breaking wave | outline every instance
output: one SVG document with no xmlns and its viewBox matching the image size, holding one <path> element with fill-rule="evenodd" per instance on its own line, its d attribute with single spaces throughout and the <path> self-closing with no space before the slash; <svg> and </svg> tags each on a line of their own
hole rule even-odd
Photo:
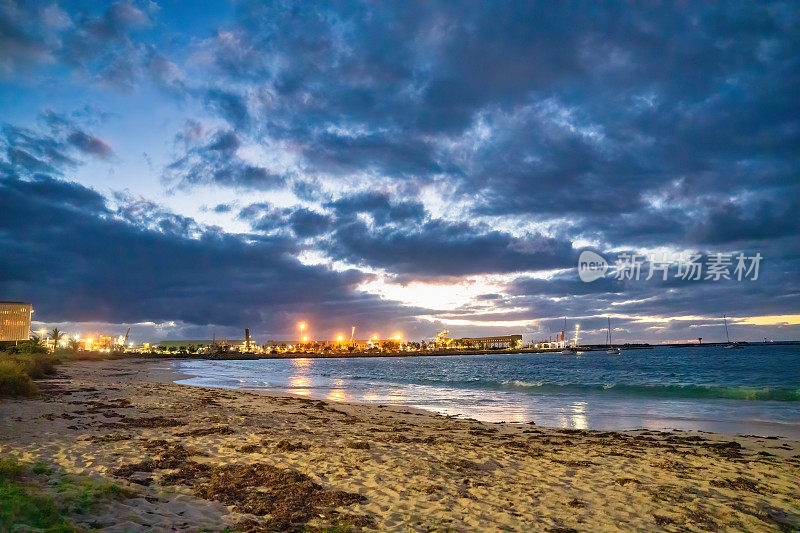
<svg viewBox="0 0 800 533">
<path fill-rule="evenodd" d="M 524 392 L 532 394 L 556 394 L 560 393 L 577 394 L 589 392 L 594 393 L 618 394 L 628 396 L 662 398 L 689 398 L 776 401 L 800 401 L 800 389 L 795 388 L 743 387 L 688 385 L 653 385 L 631 384 L 565 384 L 521 381 L 517 380 L 508 380 L 500 383 L 492 382 L 485 382 L 486 388 Z"/>
</svg>

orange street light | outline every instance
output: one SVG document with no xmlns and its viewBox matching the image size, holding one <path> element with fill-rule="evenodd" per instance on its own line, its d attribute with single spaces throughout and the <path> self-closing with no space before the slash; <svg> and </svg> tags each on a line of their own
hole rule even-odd
<svg viewBox="0 0 800 533">
<path fill-rule="evenodd" d="M 343 336 L 341 335 L 340 334 L 337 338 L 337 339 L 340 344 L 343 340 Z"/>
<path fill-rule="evenodd" d="M 394 340 L 401 341 L 401 337 L 402 338 L 400 334 L 399 333 L 394 336 Z"/>
<path fill-rule="evenodd" d="M 308 342 L 308 338 L 307 336 L 303 336 L 302 338 L 302 342 L 304 343 Z"/>
</svg>

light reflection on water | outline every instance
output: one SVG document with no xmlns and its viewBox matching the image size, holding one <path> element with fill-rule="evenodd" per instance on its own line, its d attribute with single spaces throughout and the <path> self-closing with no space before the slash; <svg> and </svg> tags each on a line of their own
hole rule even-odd
<svg viewBox="0 0 800 533">
<path fill-rule="evenodd" d="M 586 402 L 575 402 L 572 406 L 572 413 L 570 418 L 569 423 L 566 427 L 577 429 L 587 429 L 587 423 L 585 413 L 586 406 Z"/>
<path fill-rule="evenodd" d="M 401 405 L 494 422 L 504 421 L 583 429 L 703 429 L 708 431 L 771 434 L 800 438 L 800 401 L 769 401 L 729 398 L 745 389 L 788 391 L 800 390 L 800 362 L 800 349 L 775 347 L 759 350 L 721 350 L 691 351 L 677 358 L 678 350 L 660 349 L 640 351 L 621 359 L 589 351 L 577 357 L 530 355 L 511 356 L 506 355 L 400 358 L 254 360 L 250 361 L 184 361 L 176 363 L 179 371 L 197 376 L 180 382 L 193 385 L 272 390 L 328 400 Z M 703 386 L 722 387 L 723 397 L 705 397 Z M 684 386 L 691 394 L 682 397 Z"/>
<path fill-rule="evenodd" d="M 326 398 L 327 400 L 334 401 L 347 401 L 348 399 L 343 389 L 331 389 Z"/>
</svg>

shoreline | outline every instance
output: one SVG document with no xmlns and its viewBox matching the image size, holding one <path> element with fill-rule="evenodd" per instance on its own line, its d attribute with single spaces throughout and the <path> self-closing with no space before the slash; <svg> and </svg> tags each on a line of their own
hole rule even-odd
<svg viewBox="0 0 800 533">
<path fill-rule="evenodd" d="M 0 454 L 57 465 L 72 473 L 108 478 L 123 483 L 138 495 L 96 511 L 89 519 L 110 529 L 189 530 L 235 528 L 246 532 L 272 528 L 303 530 L 333 526 L 346 530 L 581 530 L 675 530 L 680 529 L 775 530 L 800 527 L 800 442 L 787 439 L 688 432 L 571 430 L 510 423 L 485 423 L 403 407 L 314 400 L 298 396 L 173 384 L 187 374 L 177 374 L 170 361 L 136 359 L 65 363 L 55 379 L 39 381 L 43 394 L 37 399 L 0 400 Z M 303 504 L 291 494 L 304 494 Z"/>
<path fill-rule="evenodd" d="M 360 351 L 348 352 L 306 352 L 262 353 L 233 351 L 207 354 L 193 353 L 127 352 L 112 354 L 116 358 L 172 359 L 181 360 L 254 360 L 267 359 L 272 360 L 309 358 L 314 359 L 381 358 L 438 357 L 481 355 L 558 354 L 563 350 L 526 347 L 513 349 L 446 349 L 430 351 L 405 351 L 383 352 Z M 657 348 L 715 348 L 724 347 L 731 343 L 721 342 L 708 342 L 703 344 L 691 343 L 671 343 L 663 344 L 631 343 L 616 345 L 622 351 L 649 350 Z M 744 347 L 800 346 L 800 341 L 781 341 L 759 342 L 741 341 L 733 344 Z M 580 352 L 601 352 L 606 350 L 609 345 L 581 345 L 576 349 Z"/>
</svg>

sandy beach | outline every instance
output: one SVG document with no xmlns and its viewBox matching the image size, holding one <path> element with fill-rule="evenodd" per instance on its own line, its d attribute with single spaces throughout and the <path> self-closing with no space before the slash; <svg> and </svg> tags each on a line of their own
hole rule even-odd
<svg viewBox="0 0 800 533">
<path fill-rule="evenodd" d="M 58 378 L 41 381 L 38 399 L 0 399 L 0 456 L 26 461 L 41 461 L 70 473 L 115 481 L 125 486 L 126 497 L 108 502 L 75 520 L 81 527 L 112 531 L 213 531 L 332 530 L 423 531 L 796 530 L 800 525 L 800 442 L 774 437 L 650 431 L 610 432 L 542 428 L 531 424 L 487 423 L 452 418 L 402 407 L 364 405 L 179 385 L 169 361 L 133 359 L 70 363 L 59 367 Z"/>
</svg>

